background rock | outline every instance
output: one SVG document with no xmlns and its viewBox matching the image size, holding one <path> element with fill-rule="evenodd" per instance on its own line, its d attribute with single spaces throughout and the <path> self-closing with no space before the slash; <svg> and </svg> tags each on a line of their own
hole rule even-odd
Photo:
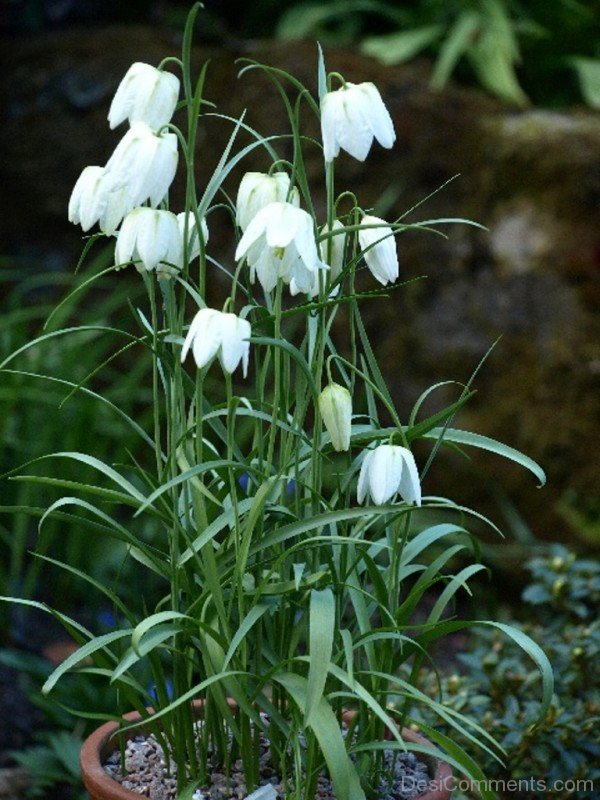
<svg viewBox="0 0 600 800">
<path fill-rule="evenodd" d="M 438 380 L 466 381 L 492 343 L 502 337 L 476 378 L 477 395 L 455 424 L 498 438 L 537 458 L 549 475 L 549 487 L 538 491 L 531 476 L 498 459 L 475 455 L 476 469 L 452 455 L 440 459 L 428 477 L 425 490 L 484 507 L 497 521 L 504 512 L 516 534 L 529 527 L 537 536 L 564 539 L 566 533 L 597 543 L 599 466 L 593 440 L 598 431 L 598 275 L 600 268 L 600 122 L 597 114 L 576 109 L 568 113 L 510 109 L 474 91 L 451 87 L 439 95 L 427 89 L 426 71 L 418 65 L 388 68 L 347 50 L 329 50 L 326 64 L 354 81 L 372 80 L 378 85 L 395 122 L 398 140 L 393 152 L 375 146 L 365 166 L 343 155 L 336 163 L 337 187 L 352 186 L 364 208 L 372 206 L 389 219 L 399 216 L 454 176 L 459 176 L 406 218 L 410 221 L 443 217 L 467 217 L 488 226 L 488 232 L 460 224 L 442 228 L 449 238 L 411 231 L 398 237 L 402 279 L 428 276 L 391 293 L 391 301 L 373 300 L 366 307 L 369 329 L 403 415 L 425 387 Z M 134 59 L 156 63 L 179 49 L 179 37 L 152 27 L 126 27 L 46 33 L 1 43 L 10 70 L 0 72 L 5 117 L 0 130 L 2 154 L 0 234 L 5 254 L 50 256 L 70 269 L 82 247 L 80 231 L 66 222 L 66 207 L 72 186 L 84 165 L 105 163 L 119 137 L 107 128 L 106 113 L 115 86 Z M 225 114 L 238 115 L 247 107 L 247 121 L 258 130 L 286 134 L 288 129 L 281 101 L 266 76 L 253 70 L 238 81 L 235 57 L 249 57 L 288 69 L 314 89 L 317 51 L 313 44 L 250 42 L 228 49 L 195 49 L 197 63 L 211 57 L 207 94 Z M 207 117 L 198 141 L 199 186 L 204 186 L 231 129 L 230 123 Z M 230 259 L 234 246 L 229 230 L 216 216 L 211 221 L 211 243 Z M 320 181 L 321 159 L 316 146 L 307 156 L 308 173 Z M 265 169 L 267 159 L 257 150 L 243 163 L 246 169 Z M 276 144 L 284 158 L 292 155 L 289 141 Z M 438 396 L 437 404 L 457 396 L 452 389 Z M 309 121 L 304 132 L 317 136 L 316 120 Z"/>
</svg>

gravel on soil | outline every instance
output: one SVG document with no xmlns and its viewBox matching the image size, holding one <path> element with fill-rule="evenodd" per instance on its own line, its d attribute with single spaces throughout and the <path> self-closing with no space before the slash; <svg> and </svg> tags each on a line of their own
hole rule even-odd
<svg viewBox="0 0 600 800">
<path fill-rule="evenodd" d="M 176 800 L 177 795 L 175 774 L 168 775 L 165 756 L 161 746 L 153 736 L 138 735 L 128 740 L 124 752 L 124 770 L 121 769 L 121 757 L 118 749 L 111 754 L 104 765 L 105 771 L 125 788 L 150 800 Z M 272 786 L 274 791 L 250 793 L 246 787 L 241 759 L 233 764 L 229 777 L 217 770 L 210 774 L 210 783 L 200 786 L 194 794 L 194 800 L 272 800 L 285 798 L 288 792 L 271 765 L 271 755 L 268 740 L 261 734 L 260 742 L 261 748 L 259 763 L 260 775 L 259 788 Z M 386 770 L 392 775 L 391 779 L 383 778 L 380 784 L 380 800 L 410 800 L 422 794 L 430 777 L 427 766 L 411 752 L 386 751 L 385 756 Z M 315 800 L 336 800 L 331 780 L 323 775 L 318 780 Z"/>
</svg>

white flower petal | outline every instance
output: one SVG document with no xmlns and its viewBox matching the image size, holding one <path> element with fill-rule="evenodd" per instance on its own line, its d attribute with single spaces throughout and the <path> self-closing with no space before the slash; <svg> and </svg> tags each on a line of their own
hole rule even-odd
<svg viewBox="0 0 600 800">
<path fill-rule="evenodd" d="M 373 136 L 368 117 L 369 109 L 364 96 L 354 84 L 348 84 L 343 97 L 343 101 L 336 117 L 336 135 L 341 148 L 360 161 L 365 161 L 372 144 Z"/>
<path fill-rule="evenodd" d="M 384 104 L 379 92 L 373 83 L 362 83 L 358 87 L 363 93 L 367 99 L 369 109 L 368 120 L 373 133 L 378 142 L 384 147 L 389 149 L 393 147 L 396 137 L 392 120 L 390 115 Z"/>
<path fill-rule="evenodd" d="M 329 162 L 339 155 L 340 145 L 336 133 L 336 120 L 338 113 L 338 107 L 341 102 L 341 97 L 338 92 L 328 92 L 323 97 L 321 103 L 321 129 L 324 151 L 324 158 L 326 162 Z"/>
<path fill-rule="evenodd" d="M 243 377 L 246 379 L 249 365 L 250 344 L 249 340 L 251 336 L 251 325 L 246 319 L 238 319 L 238 335 L 242 341 L 243 352 L 242 353 L 242 363 Z"/>
<path fill-rule="evenodd" d="M 265 209 L 261 209 L 253 218 L 248 225 L 237 246 L 234 257 L 237 262 L 245 257 L 250 247 L 259 239 L 264 235 L 265 230 L 268 220 L 268 215 L 264 214 Z"/>
<path fill-rule="evenodd" d="M 362 220 L 358 235 L 360 247 L 364 251 L 363 255 L 369 269 L 377 280 L 384 285 L 397 279 L 399 272 L 399 267 L 395 241 L 392 230 L 384 220 L 370 215 L 365 215 Z M 376 225 L 380 227 L 362 227 Z"/>
<path fill-rule="evenodd" d="M 359 504 L 362 504 L 367 495 L 369 483 L 369 469 L 371 461 L 373 455 L 373 451 L 368 451 L 365 456 L 362 463 L 357 488 L 357 500 Z"/>
<path fill-rule="evenodd" d="M 188 259 L 191 261 L 200 255 L 200 241 L 198 236 L 196 216 L 191 210 L 188 214 Z M 182 212 L 177 215 L 177 219 L 182 241 L 182 249 L 184 240 L 185 228 L 185 212 Z M 207 224 L 203 217 L 201 220 L 201 232 L 203 244 L 205 248 L 209 238 L 209 232 Z"/>
<path fill-rule="evenodd" d="M 218 316 L 221 313 L 213 309 L 202 309 L 199 313 L 201 317 L 194 339 L 192 349 L 195 362 L 198 368 L 204 367 L 214 358 L 221 344 L 221 339 Z"/>
<path fill-rule="evenodd" d="M 408 503 L 414 503 L 418 506 L 421 506 L 421 487 L 419 475 L 415 460 L 411 451 L 404 447 L 400 448 L 403 463 L 403 467 L 399 487 L 399 491 L 402 498 Z"/>
<path fill-rule="evenodd" d="M 192 321 L 184 341 L 180 358 L 183 364 L 195 337 L 202 323 L 202 318 L 199 311 L 197 312 Z"/>
<path fill-rule="evenodd" d="M 224 313 L 219 317 L 221 345 L 219 355 L 220 362 L 225 372 L 232 373 L 239 364 L 243 356 L 244 348 L 238 333 L 238 319 L 236 315 L 232 313 Z"/>
<path fill-rule="evenodd" d="M 123 266 L 130 262 L 134 256 L 137 234 L 137 222 L 138 212 L 142 209 L 135 209 L 126 216 L 120 229 L 117 238 L 115 253 L 115 263 L 119 266 Z"/>
<path fill-rule="evenodd" d="M 295 239 L 297 231 L 302 223 L 302 215 L 307 213 L 288 203 L 269 203 L 260 213 L 266 218 L 265 233 L 266 243 L 271 247 L 278 248 L 285 248 L 289 243 Z"/>
</svg>

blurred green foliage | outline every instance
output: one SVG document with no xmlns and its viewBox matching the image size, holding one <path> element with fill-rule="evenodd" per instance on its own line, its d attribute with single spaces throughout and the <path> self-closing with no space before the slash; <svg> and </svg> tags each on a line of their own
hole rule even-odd
<svg viewBox="0 0 600 800">
<path fill-rule="evenodd" d="M 293 5 L 282 15 L 277 30 L 279 37 L 292 39 L 313 36 L 323 41 L 346 43 L 360 39 L 362 51 L 379 59 L 386 64 L 397 64 L 426 53 L 435 59 L 431 77 L 431 87 L 442 88 L 453 73 L 461 79 L 476 83 L 504 100 L 522 105 L 530 100 L 539 105 L 557 105 L 576 101 L 581 98 L 591 106 L 600 107 L 600 3 L 574 0 L 528 0 L 417 0 L 413 2 L 381 2 L 377 0 L 323 0 Z M 373 17 L 385 22 L 387 32 L 374 34 Z"/>
<path fill-rule="evenodd" d="M 461 81 L 481 87 L 507 101 L 522 105 L 529 102 L 543 106 L 558 106 L 583 102 L 600 108 L 600 0 L 255 0 L 248 2 L 204 0 L 205 9 L 198 22 L 198 35 L 217 42 L 238 38 L 277 37 L 283 39 L 315 38 L 324 43 L 355 45 L 386 64 L 397 64 L 421 55 L 432 58 L 431 87 L 441 88 L 451 75 Z M 16 0 L 4 11 L 0 20 L 7 28 L 33 30 L 74 24 L 149 23 L 182 28 L 191 3 L 186 0 L 133 0 L 127 4 L 97 0 Z"/>
<path fill-rule="evenodd" d="M 136 358 L 126 338 L 118 333 L 119 325 L 135 331 L 131 319 L 141 287 L 137 274 L 104 274 L 101 289 L 94 278 L 109 265 L 113 254 L 101 249 L 79 272 L 56 271 L 34 261 L 5 257 L 0 263 L 3 301 L 0 321 L 0 473 L 2 477 L 0 508 L 0 594 L 38 598 L 62 608 L 68 596 L 70 612 L 81 605 L 93 614 L 93 600 L 86 585 L 39 557 L 51 551 L 54 558 L 87 572 L 107 586 L 121 579 L 125 591 L 129 584 L 124 569 L 126 549 L 82 529 L 81 520 L 67 513 L 55 515 L 38 528 L 46 508 L 64 491 L 55 486 L 56 476 L 73 483 L 73 492 L 92 470 L 81 464 L 74 466 L 64 459 L 43 459 L 48 453 L 93 450 L 99 458 L 114 463 L 139 450 L 140 441 L 112 406 L 93 395 L 99 389 L 107 400 L 134 416 L 142 425 L 152 410 L 148 360 Z M 23 610 L 10 612 L 10 605 L 0 604 L 0 636 L 7 642 L 29 638 Z M 50 319 L 50 312 L 61 298 L 66 299 Z M 80 329 L 66 335 L 60 332 L 72 325 Z M 88 364 L 99 364 L 99 369 L 88 375 Z"/>
<path fill-rule="evenodd" d="M 553 546 L 546 556 L 532 559 L 526 564 L 532 579 L 521 596 L 529 610 L 529 621 L 520 625 L 510 620 L 537 641 L 549 657 L 555 673 L 557 690 L 551 709 L 542 724 L 535 726 L 539 707 L 539 673 L 523 652 L 495 632 L 484 631 L 475 638 L 468 652 L 457 655 L 461 668 L 442 677 L 443 694 L 449 707 L 469 716 L 493 736 L 506 752 L 504 765 L 482 750 L 478 760 L 489 779 L 544 780 L 550 786 L 574 780 L 600 781 L 600 622 L 596 616 L 600 603 L 600 561 L 579 558 L 561 546 Z M 546 798 L 587 800 L 592 796 L 589 785 L 580 791 L 554 790 L 519 792 L 519 798 Z M 437 679 L 431 674 L 425 677 L 430 693 L 438 690 Z"/>
</svg>

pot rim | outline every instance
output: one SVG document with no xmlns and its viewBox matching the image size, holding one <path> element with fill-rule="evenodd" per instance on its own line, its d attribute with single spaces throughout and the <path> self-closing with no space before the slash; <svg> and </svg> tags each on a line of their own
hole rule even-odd
<svg viewBox="0 0 600 800">
<path fill-rule="evenodd" d="M 93 800 L 139 800 L 140 794 L 125 788 L 107 773 L 103 766 L 108 748 L 112 746 L 120 724 L 116 721 L 108 721 L 93 731 L 83 742 L 80 754 L 80 762 L 84 784 Z M 431 788 L 414 799 L 416 800 L 449 800 L 454 782 L 451 766 L 441 758 L 419 752 L 418 757 L 426 763 L 430 771 L 429 784 Z M 432 747 L 432 743 L 422 735 L 408 728 L 402 728 L 402 737 L 407 741 L 418 745 Z M 123 714 L 123 719 L 129 722 L 141 721 L 141 715 L 136 711 Z M 198 711 L 202 706 L 202 701 L 194 701 L 193 705 Z"/>
</svg>

